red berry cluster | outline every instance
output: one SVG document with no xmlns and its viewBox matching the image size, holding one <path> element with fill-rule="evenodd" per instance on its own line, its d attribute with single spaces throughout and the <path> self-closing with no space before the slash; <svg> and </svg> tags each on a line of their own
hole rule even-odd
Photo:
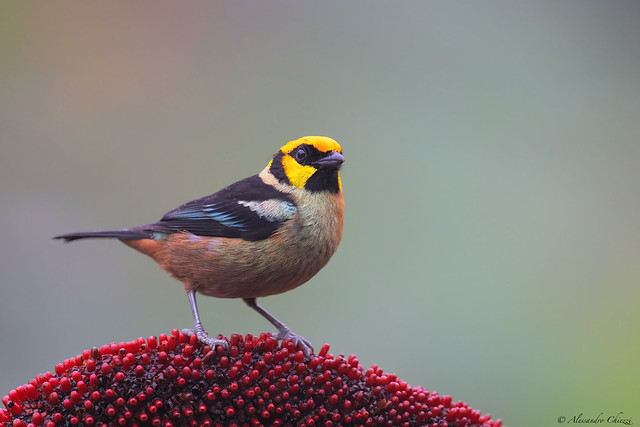
<svg viewBox="0 0 640 427">
<path fill-rule="evenodd" d="M 464 402 L 452 403 L 451 396 L 440 396 L 421 387 L 412 387 L 392 374 L 385 374 L 376 365 L 365 371 L 354 356 L 334 356 L 328 353 L 329 345 L 324 345 L 318 354 L 308 358 L 287 339 L 281 345 L 268 333 L 258 337 L 234 335 L 230 338 L 228 352 L 220 347 L 215 351 L 189 336 L 174 330 L 172 334 L 95 348 L 56 366 L 55 375 L 48 372 L 10 392 L 1 399 L 7 409 L 0 409 L 0 427 L 83 425 L 116 426 L 257 426 L 261 425 L 334 426 L 342 425 L 435 426 L 501 426 L 501 422 L 470 408 Z"/>
</svg>

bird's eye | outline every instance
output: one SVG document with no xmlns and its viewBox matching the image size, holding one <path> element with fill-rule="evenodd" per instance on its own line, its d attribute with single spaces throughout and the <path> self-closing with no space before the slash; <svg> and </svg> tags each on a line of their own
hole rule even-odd
<svg viewBox="0 0 640 427">
<path fill-rule="evenodd" d="M 295 155 L 295 159 L 300 163 L 302 163 L 307 157 L 307 152 L 303 148 L 299 148 L 296 152 Z"/>
</svg>

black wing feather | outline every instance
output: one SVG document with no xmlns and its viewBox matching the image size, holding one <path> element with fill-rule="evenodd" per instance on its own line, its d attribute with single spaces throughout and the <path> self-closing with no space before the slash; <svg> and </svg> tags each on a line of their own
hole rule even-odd
<svg viewBox="0 0 640 427">
<path fill-rule="evenodd" d="M 162 219 L 158 222 L 134 229 L 151 234 L 158 233 L 167 234 L 186 231 L 198 236 L 240 238 L 246 240 L 255 241 L 267 238 L 273 234 L 283 222 L 259 215 L 249 208 L 238 203 L 238 201 L 263 201 L 273 199 L 284 201 L 294 204 L 293 199 L 285 193 L 279 191 L 263 182 L 258 175 L 250 177 L 237 182 L 211 195 L 186 203 L 164 215 Z"/>
</svg>

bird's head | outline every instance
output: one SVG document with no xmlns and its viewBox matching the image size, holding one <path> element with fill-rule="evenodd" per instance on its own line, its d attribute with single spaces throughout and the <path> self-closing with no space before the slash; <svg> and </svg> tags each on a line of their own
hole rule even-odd
<svg viewBox="0 0 640 427">
<path fill-rule="evenodd" d="M 334 193 L 342 192 L 339 171 L 344 159 L 340 145 L 331 138 L 319 136 L 307 136 L 287 143 L 274 156 L 268 166 L 270 173 L 282 183 L 291 185 L 297 188 L 315 192 L 326 191 Z"/>
</svg>

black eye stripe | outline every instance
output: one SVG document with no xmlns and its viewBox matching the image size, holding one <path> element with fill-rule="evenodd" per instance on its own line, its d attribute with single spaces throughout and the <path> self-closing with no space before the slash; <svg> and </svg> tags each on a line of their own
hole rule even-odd
<svg viewBox="0 0 640 427">
<path fill-rule="evenodd" d="M 327 154 L 320 152 L 317 148 L 312 145 L 308 144 L 301 144 L 288 153 L 289 155 L 295 159 L 299 164 L 303 165 L 307 165 L 311 164 L 315 162 Z M 300 152 L 305 153 L 300 158 L 299 154 Z"/>
</svg>

